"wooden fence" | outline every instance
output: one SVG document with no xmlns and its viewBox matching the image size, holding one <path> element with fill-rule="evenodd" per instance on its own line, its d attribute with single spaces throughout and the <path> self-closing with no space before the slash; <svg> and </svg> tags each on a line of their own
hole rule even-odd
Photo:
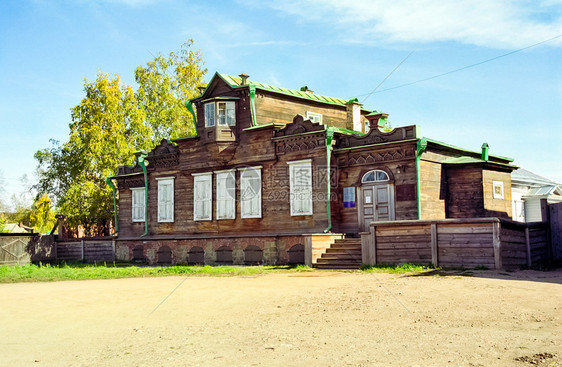
<svg viewBox="0 0 562 367">
<path fill-rule="evenodd" d="M 40 261 L 47 262 L 56 259 L 56 249 L 54 245 L 54 236 L 50 235 L 43 236 L 39 234 L 19 234 L 2 233 L 0 236 L 0 265 L 22 265 Z"/>
<path fill-rule="evenodd" d="M 557 203 L 548 205 L 549 211 L 548 213 L 550 226 L 552 257 L 554 262 L 562 263 L 562 203 Z"/>
<path fill-rule="evenodd" d="M 56 241 L 57 256 L 57 260 L 70 262 L 75 261 L 95 262 L 114 261 L 115 259 L 115 246 L 113 237 L 107 236 L 109 237 L 85 238 L 79 239 L 72 241 Z"/>
<path fill-rule="evenodd" d="M 519 223 L 496 218 L 473 218 L 471 219 L 453 219 L 416 221 L 372 222 L 369 232 L 362 233 L 362 262 L 369 265 L 407 263 L 431 263 L 435 266 L 448 267 L 484 267 L 490 269 L 513 268 L 537 266 L 544 266 L 549 260 L 548 223 Z"/>
</svg>

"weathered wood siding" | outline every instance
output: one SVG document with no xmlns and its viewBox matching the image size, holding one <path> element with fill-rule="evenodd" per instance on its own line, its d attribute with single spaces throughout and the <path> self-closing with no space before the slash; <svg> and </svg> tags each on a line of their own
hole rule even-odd
<svg viewBox="0 0 562 367">
<path fill-rule="evenodd" d="M 322 122 L 326 125 L 346 128 L 347 111 L 345 106 L 327 105 L 297 98 L 283 97 L 259 91 L 255 97 L 257 123 L 264 124 L 275 122 L 282 123 L 291 123 L 296 114 L 299 114 L 306 118 L 307 111 L 322 114 L 323 118 Z"/>
<path fill-rule="evenodd" d="M 482 169 L 482 176 L 483 194 L 484 202 L 484 216 L 490 217 L 492 216 L 506 218 L 512 218 L 511 174 L 510 172 L 494 171 L 487 169 Z M 493 196 L 493 182 L 495 181 L 503 183 L 503 192 L 504 196 L 503 199 L 495 198 Z"/>
<path fill-rule="evenodd" d="M 478 218 L 484 216 L 484 207 L 482 177 L 482 168 L 477 166 L 450 166 L 446 168 L 447 185 L 446 206 L 447 218 Z"/>
<path fill-rule="evenodd" d="M 442 219 L 446 218 L 446 173 L 443 164 L 427 160 L 420 160 L 420 186 L 421 208 L 421 219 Z"/>
</svg>

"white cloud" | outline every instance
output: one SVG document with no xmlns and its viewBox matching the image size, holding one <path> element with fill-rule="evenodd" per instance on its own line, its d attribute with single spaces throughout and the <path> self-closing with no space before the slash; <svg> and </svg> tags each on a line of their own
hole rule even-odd
<svg viewBox="0 0 562 367">
<path fill-rule="evenodd" d="M 366 43 L 417 42 L 453 41 L 482 46 L 501 48 L 514 48 L 523 47 L 562 34 L 562 9 L 560 0 L 548 0 L 531 2 L 503 0 L 483 0 L 461 1 L 425 0 L 305 0 L 292 1 L 282 2 L 270 2 L 269 6 L 288 15 L 296 17 L 303 21 L 322 22 L 335 25 L 339 33 L 349 41 Z M 562 46 L 562 37 L 552 42 Z"/>
</svg>

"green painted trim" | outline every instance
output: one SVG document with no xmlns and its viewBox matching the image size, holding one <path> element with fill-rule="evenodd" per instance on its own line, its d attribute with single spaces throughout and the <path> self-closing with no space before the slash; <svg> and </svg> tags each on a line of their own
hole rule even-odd
<svg viewBox="0 0 562 367">
<path fill-rule="evenodd" d="M 139 237 L 143 237 L 148 235 L 148 196 L 147 177 L 147 173 L 146 166 L 144 162 L 144 161 L 148 154 L 145 152 L 143 150 L 137 160 L 139 165 L 140 165 L 143 170 L 145 187 L 145 230 L 143 234 Z"/>
<path fill-rule="evenodd" d="M 217 97 L 213 97 L 205 99 L 200 101 L 202 103 L 204 103 L 217 100 L 224 100 L 228 101 L 233 100 L 237 100 L 241 99 L 239 97 L 227 96 L 215 96 Z"/>
<path fill-rule="evenodd" d="M 247 128 L 241 129 L 244 131 L 250 131 L 259 129 L 263 128 L 272 127 L 283 127 L 287 125 L 285 123 L 281 123 L 273 122 L 271 123 L 264 124 L 262 125 L 258 125 Z"/>
<path fill-rule="evenodd" d="M 111 187 L 113 192 L 114 212 L 114 217 L 115 223 L 114 227 L 115 229 L 112 235 L 116 234 L 118 231 L 118 221 L 117 212 L 116 193 L 116 189 L 112 181 L 112 177 L 106 177 L 106 184 L 110 186 Z"/>
<path fill-rule="evenodd" d="M 421 206 L 421 185 L 420 162 L 421 156 L 427 147 L 427 140 L 424 138 L 418 140 L 417 144 L 416 157 L 416 173 L 417 195 L 417 202 L 418 216 L 418 220 L 421 220 L 422 209 Z"/>
<path fill-rule="evenodd" d="M 327 194 L 326 203 L 327 207 L 328 227 L 324 231 L 324 233 L 330 232 L 332 228 L 331 213 L 331 178 L 330 174 L 331 166 L 330 167 L 331 161 L 331 150 L 334 134 L 334 129 L 330 128 L 327 128 L 326 135 L 326 150 L 327 158 L 326 156 L 327 166 L 326 174 L 327 186 Z"/>
<path fill-rule="evenodd" d="M 249 85 L 250 98 L 251 110 L 252 119 L 251 117 L 252 126 L 257 126 L 256 117 L 255 101 L 256 87 L 253 85 Z"/>
<path fill-rule="evenodd" d="M 196 120 L 196 115 L 193 109 L 192 103 L 190 102 L 194 99 L 191 99 L 187 101 L 186 100 L 185 105 L 186 107 L 191 114 L 192 114 L 194 127 L 195 127 L 195 131 L 197 131 L 196 126 L 197 121 Z"/>
<path fill-rule="evenodd" d="M 194 135 L 192 136 L 184 137 L 172 139 L 169 140 L 173 142 L 179 141 L 182 141 L 187 140 L 200 138 L 199 137 L 198 135 Z"/>
</svg>

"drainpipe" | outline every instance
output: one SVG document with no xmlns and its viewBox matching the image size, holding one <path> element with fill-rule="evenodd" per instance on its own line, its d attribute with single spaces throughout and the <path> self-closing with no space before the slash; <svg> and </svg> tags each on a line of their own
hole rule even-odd
<svg viewBox="0 0 562 367">
<path fill-rule="evenodd" d="M 417 196 L 418 219 L 421 220 L 421 189 L 420 160 L 421 156 L 427 147 L 427 140 L 424 138 L 418 140 L 417 145 L 416 158 L 416 162 Z"/>
<path fill-rule="evenodd" d="M 251 84 L 248 85 L 250 94 L 251 113 L 252 117 L 251 120 L 252 126 L 257 126 L 256 119 L 255 101 L 255 97 L 256 89 L 255 85 Z"/>
<path fill-rule="evenodd" d="M 185 102 L 185 104 L 186 107 L 191 114 L 192 114 L 194 127 L 197 135 L 196 122 L 196 117 L 195 113 L 193 109 L 192 102 L 191 104 L 192 99 L 189 100 Z"/>
<path fill-rule="evenodd" d="M 148 198 L 147 177 L 147 173 L 146 166 L 144 162 L 146 157 L 147 157 L 147 153 L 143 151 L 141 151 L 137 161 L 143 170 L 144 177 L 145 197 L 145 230 L 143 234 L 139 237 L 143 237 L 147 235 L 148 235 L 148 222 L 147 224 L 148 216 Z"/>
<path fill-rule="evenodd" d="M 328 227 L 324 230 L 324 234 L 328 232 L 332 229 L 331 212 L 331 179 L 330 172 L 331 168 L 330 164 L 331 160 L 331 150 L 334 133 L 334 130 L 328 127 L 327 126 L 326 135 L 326 149 L 327 159 L 326 157 L 327 165 L 326 177 L 327 187 L 327 199 L 326 199 L 328 222 Z"/>
<path fill-rule="evenodd" d="M 483 143 L 481 148 L 482 150 L 481 159 L 485 161 L 488 161 L 489 157 L 489 147 L 488 143 Z"/>
<path fill-rule="evenodd" d="M 111 187 L 113 192 L 114 212 L 114 218 L 115 222 L 114 227 L 115 229 L 112 235 L 116 234 L 118 231 L 118 222 L 117 213 L 116 194 L 116 189 L 112 181 L 112 177 L 106 177 L 106 184 L 110 186 Z"/>
</svg>

